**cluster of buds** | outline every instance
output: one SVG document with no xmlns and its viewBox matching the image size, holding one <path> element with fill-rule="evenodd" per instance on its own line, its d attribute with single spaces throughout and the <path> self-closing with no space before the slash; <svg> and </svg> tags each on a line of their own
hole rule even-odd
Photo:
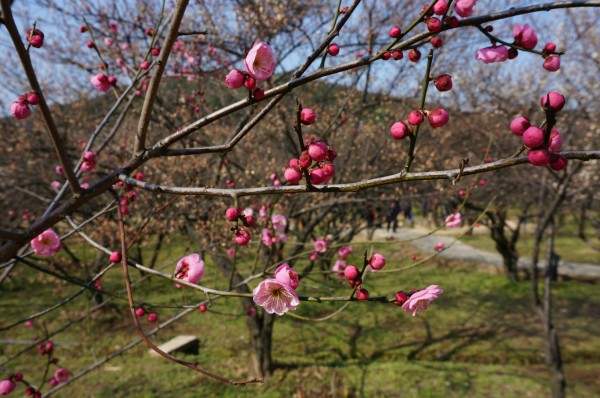
<svg viewBox="0 0 600 398">
<path fill-rule="evenodd" d="M 446 110 L 442 108 L 438 108 L 430 111 L 426 110 L 414 110 L 410 112 L 407 118 L 407 123 L 403 121 L 399 121 L 393 124 L 390 129 L 391 135 L 396 139 L 402 139 L 407 137 L 413 133 L 412 128 L 408 125 L 417 126 L 422 124 L 426 116 L 431 127 L 436 128 L 442 127 L 448 123 L 449 116 Z"/>
<path fill-rule="evenodd" d="M 362 287 L 362 275 L 359 269 L 354 265 L 350 264 L 345 266 L 342 273 L 352 287 L 358 287 L 356 294 L 357 299 L 361 301 L 368 299 L 369 295 L 368 291 Z M 368 265 L 369 269 L 373 271 L 377 271 L 382 270 L 386 263 L 385 257 L 379 253 L 374 253 L 368 260 Z"/>
<path fill-rule="evenodd" d="M 94 152 L 88 151 L 86 151 L 83 156 L 83 161 L 80 168 L 82 172 L 89 172 L 96 168 L 96 156 Z"/>
<path fill-rule="evenodd" d="M 146 309 L 142 306 L 139 307 L 135 309 L 135 313 L 136 317 L 140 318 L 147 314 L 147 321 L 150 323 L 154 323 L 158 321 L 158 314 L 155 312 L 150 312 L 148 313 Z"/>
<path fill-rule="evenodd" d="M 236 69 L 232 69 L 227 75 L 225 80 L 228 87 L 234 89 L 244 87 L 250 91 L 254 99 L 259 100 L 263 99 L 265 95 L 262 88 L 257 86 L 257 81 L 264 81 L 268 79 L 273 75 L 276 61 L 272 48 L 265 42 L 256 42 L 245 58 L 245 63 L 246 73 Z"/>
<path fill-rule="evenodd" d="M 544 166 L 548 165 L 554 170 L 559 170 L 564 169 L 567 165 L 567 159 L 559 153 L 562 148 L 563 141 L 560 131 L 553 127 L 548 133 L 548 128 L 543 126 L 539 127 L 531 124 L 530 119 L 524 116 L 519 116 L 511 121 L 510 125 L 510 129 L 513 133 L 522 137 L 523 143 L 528 149 L 527 156 L 530 163 L 536 166 Z M 554 120 L 554 115 L 564 107 L 565 103 L 565 98 L 562 94 L 555 92 L 550 92 L 541 98 L 541 105 L 546 112 L 550 114 L 550 118 Z"/>
<path fill-rule="evenodd" d="M 121 211 L 123 215 L 129 215 L 129 204 L 136 201 L 138 197 L 138 193 L 134 190 L 134 186 L 127 184 L 120 180 L 117 184 L 118 187 L 125 187 L 126 193 L 122 197 L 120 203 Z M 134 178 L 139 181 L 142 181 L 145 175 L 139 171 L 135 174 Z"/>
<path fill-rule="evenodd" d="M 494 43 L 491 47 L 482 48 L 476 52 L 476 59 L 486 63 L 492 63 L 515 59 L 518 55 L 518 50 L 517 48 L 530 51 L 534 49 L 538 43 L 538 38 L 534 29 L 528 24 L 519 25 L 515 24 L 513 30 L 513 34 L 514 40 L 510 49 L 503 45 L 498 45 Z M 547 42 L 544 47 L 541 54 L 544 59 L 543 68 L 551 72 L 557 71 L 560 67 L 560 58 L 556 50 L 556 45 L 551 42 Z M 493 31 L 493 27 L 489 26 L 485 28 L 489 32 Z"/>
<path fill-rule="evenodd" d="M 251 214 L 246 215 L 242 212 L 236 208 L 232 207 L 226 210 L 226 220 L 237 223 L 239 219 L 246 228 L 250 228 L 255 227 L 256 221 L 253 215 Z M 245 229 L 237 225 L 230 228 L 232 232 L 233 230 L 234 234 L 233 240 L 236 244 L 240 246 L 244 246 L 248 244 L 251 240 L 251 236 L 249 232 Z"/>
<path fill-rule="evenodd" d="M 108 76 L 103 73 L 98 73 L 90 78 L 90 81 L 95 88 L 103 92 L 107 91 L 112 87 L 117 85 L 117 81 L 116 77 L 112 76 Z"/>
<path fill-rule="evenodd" d="M 301 180 L 305 171 L 308 172 L 311 184 L 323 184 L 329 182 L 334 176 L 335 170 L 333 162 L 337 156 L 337 152 L 333 148 L 322 141 L 309 142 L 306 148 L 301 154 L 299 158 L 294 158 L 289 161 L 289 166 L 284 172 L 285 179 L 291 184 L 298 184 Z"/>
<path fill-rule="evenodd" d="M 31 112 L 29 105 L 37 105 L 39 102 L 39 97 L 37 93 L 33 92 L 27 93 L 19 96 L 18 100 L 11 104 L 11 113 L 17 120 L 21 120 L 26 118 L 30 116 Z"/>
<path fill-rule="evenodd" d="M 255 99 L 259 100 L 264 98 L 264 89 L 257 87 L 257 79 L 251 76 L 249 73 L 243 72 L 237 69 L 232 69 L 226 77 L 226 83 L 229 88 L 234 89 L 244 87 L 250 91 Z"/>
</svg>

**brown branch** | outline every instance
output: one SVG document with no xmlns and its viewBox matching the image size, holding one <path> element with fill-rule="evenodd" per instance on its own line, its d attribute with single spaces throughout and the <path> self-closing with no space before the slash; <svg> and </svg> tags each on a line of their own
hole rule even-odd
<svg viewBox="0 0 600 398">
<path fill-rule="evenodd" d="M 16 51 L 20 59 L 31 88 L 39 96 L 39 103 L 38 105 L 45 123 L 52 142 L 72 191 L 74 197 L 78 197 L 82 191 L 74 171 L 72 163 L 68 156 L 54 120 L 39 83 L 29 55 L 22 41 L 17 27 L 14 21 L 11 8 L 10 6 L 12 2 L 8 0 L 1 0 L 1 4 L 3 21 L 12 40 Z"/>
<path fill-rule="evenodd" d="M 172 21 L 164 41 L 162 49 L 156 62 L 157 66 L 152 77 L 147 90 L 139 121 L 134 150 L 134 158 L 141 158 L 145 149 L 145 142 L 153 106 L 156 99 L 157 94 L 161 81 L 164 72 L 173 46 L 178 37 L 178 31 L 186 9 L 188 4 L 188 0 L 179 0 L 173 15 Z"/>
<path fill-rule="evenodd" d="M 243 386 L 250 383 L 262 383 L 264 380 L 255 378 L 245 381 L 237 381 L 229 379 L 207 371 L 199 366 L 198 362 L 190 362 L 180 359 L 161 350 L 155 345 L 149 339 L 145 334 L 140 324 L 137 316 L 135 312 L 135 305 L 131 285 L 131 281 L 128 270 L 127 257 L 127 248 L 125 234 L 125 229 L 122 212 L 118 206 L 118 220 L 121 245 L 122 263 L 128 299 L 130 307 L 132 318 L 135 326 L 146 345 L 160 355 L 169 360 L 194 370 L 207 376 L 228 384 Z M 118 203 L 120 200 L 119 195 L 114 192 L 115 198 Z"/>
<path fill-rule="evenodd" d="M 460 175 L 465 176 L 502 169 L 528 163 L 527 156 L 518 158 L 510 158 L 475 166 L 456 169 L 426 172 L 400 173 L 351 183 L 309 186 L 305 185 L 275 186 L 251 188 L 231 189 L 200 187 L 180 187 L 160 185 L 134 179 L 124 174 L 119 175 L 119 179 L 133 186 L 146 190 L 181 195 L 197 195 L 231 197 L 235 197 L 290 193 L 323 192 L 355 192 L 374 187 L 406 181 L 415 181 L 448 179 L 452 181 Z M 568 151 L 560 153 L 568 159 L 588 160 L 593 159 L 600 159 L 600 150 L 596 151 Z"/>
</svg>

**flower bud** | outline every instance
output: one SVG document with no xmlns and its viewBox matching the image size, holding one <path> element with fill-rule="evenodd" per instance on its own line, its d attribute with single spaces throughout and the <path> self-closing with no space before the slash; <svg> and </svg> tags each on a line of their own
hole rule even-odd
<svg viewBox="0 0 600 398">
<path fill-rule="evenodd" d="M 528 118 L 524 116 L 519 116 L 511 121 L 510 125 L 510 129 L 513 133 L 517 135 L 522 136 L 525 130 L 529 128 L 531 124 Z"/>
<path fill-rule="evenodd" d="M 301 111 L 300 116 L 300 120 L 303 125 L 310 125 L 314 124 L 316 119 L 316 115 L 314 111 L 312 109 L 308 108 L 303 108 Z"/>
<path fill-rule="evenodd" d="M 232 221 L 232 222 L 237 220 L 239 216 L 239 212 L 237 208 L 231 207 L 226 210 L 226 218 L 228 221 Z"/>
<path fill-rule="evenodd" d="M 374 270 L 380 270 L 385 266 L 386 262 L 386 260 L 384 256 L 379 253 L 374 253 L 369 260 L 369 266 Z"/>
<path fill-rule="evenodd" d="M 340 50 L 339 45 L 335 44 L 337 43 L 333 43 L 328 46 L 328 50 L 329 55 L 333 56 L 337 56 L 338 55 Z"/>
<path fill-rule="evenodd" d="M 543 145 L 544 141 L 544 133 L 541 129 L 536 126 L 531 126 L 523 132 L 522 138 L 523 140 L 523 144 L 530 148 L 537 148 Z"/>
<path fill-rule="evenodd" d="M 408 118 L 408 123 L 412 125 L 419 125 L 423 122 L 424 118 L 422 111 L 418 110 L 414 110 L 409 113 Z"/>
<path fill-rule="evenodd" d="M 434 78 L 434 84 L 438 91 L 444 92 L 447 91 L 451 90 L 453 84 L 451 75 L 447 74 L 442 74 Z"/>
<path fill-rule="evenodd" d="M 390 131 L 391 135 L 396 139 L 402 139 L 408 136 L 412 133 L 411 129 L 402 121 L 400 121 L 395 123 L 391 126 Z"/>
<path fill-rule="evenodd" d="M 542 107 L 544 108 L 548 107 L 552 112 L 558 112 L 563 109 L 566 101 L 565 97 L 561 94 L 557 92 L 550 92 L 543 96 L 540 101 Z"/>
</svg>

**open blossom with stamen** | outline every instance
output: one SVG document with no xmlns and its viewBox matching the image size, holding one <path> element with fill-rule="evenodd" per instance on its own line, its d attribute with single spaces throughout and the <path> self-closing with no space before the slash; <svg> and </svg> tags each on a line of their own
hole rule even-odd
<svg viewBox="0 0 600 398">
<path fill-rule="evenodd" d="M 300 302 L 298 297 L 293 288 L 286 284 L 279 281 L 280 280 L 270 278 L 262 281 L 253 291 L 253 301 L 258 305 L 263 307 L 266 312 L 281 315 L 290 310 L 295 310 Z"/>
<path fill-rule="evenodd" d="M 320 253 L 324 253 L 326 252 L 328 248 L 328 244 L 327 243 L 324 239 L 320 238 L 314 241 L 314 248 L 315 252 Z"/>
<path fill-rule="evenodd" d="M 31 241 L 31 245 L 34 252 L 39 255 L 48 256 L 52 255 L 58 252 L 62 248 L 62 244 L 58 235 L 51 229 L 47 229 Z"/>
<path fill-rule="evenodd" d="M 174 276 L 179 279 L 195 284 L 199 282 L 204 272 L 204 262 L 200 258 L 200 257 L 197 253 L 193 253 L 189 255 L 184 257 L 178 261 L 175 271 Z M 177 288 L 182 285 L 176 284 Z"/>
<path fill-rule="evenodd" d="M 273 214 L 271 218 L 273 229 L 278 232 L 284 231 L 287 225 L 287 220 L 285 216 L 281 214 Z"/>
<path fill-rule="evenodd" d="M 431 285 L 423 290 L 413 293 L 402 306 L 405 311 L 415 316 L 417 312 L 422 312 L 426 310 L 429 306 L 433 300 L 437 299 L 440 294 L 445 292 L 436 285 Z"/>
<path fill-rule="evenodd" d="M 266 80 L 272 76 L 274 72 L 276 60 L 272 48 L 265 42 L 256 42 L 245 58 L 245 66 L 248 73 L 257 80 Z"/>
<path fill-rule="evenodd" d="M 460 226 L 462 221 L 460 213 L 454 213 L 456 214 L 451 214 L 445 218 L 445 224 L 446 226 L 451 228 L 458 227 Z"/>
<path fill-rule="evenodd" d="M 55 379 L 60 383 L 63 383 L 68 381 L 69 377 L 69 373 L 66 369 L 62 368 L 60 368 L 55 371 L 54 378 Z"/>
<path fill-rule="evenodd" d="M 277 268 L 274 274 L 276 280 L 291 287 L 294 291 L 299 285 L 299 279 L 296 271 L 292 268 L 286 263 L 284 263 Z"/>
</svg>

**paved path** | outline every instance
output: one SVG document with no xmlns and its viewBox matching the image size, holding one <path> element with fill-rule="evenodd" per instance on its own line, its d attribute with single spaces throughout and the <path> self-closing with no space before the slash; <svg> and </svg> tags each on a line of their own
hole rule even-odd
<svg viewBox="0 0 600 398">
<path fill-rule="evenodd" d="M 497 269 L 499 273 L 503 272 L 502 258 L 498 253 L 484 251 L 464 243 L 452 236 L 436 234 L 423 236 L 428 233 L 426 230 L 417 228 L 411 229 L 400 228 L 396 233 L 387 232 L 383 227 L 375 230 L 373 240 L 385 240 L 391 236 L 400 241 L 411 240 L 411 244 L 423 251 L 429 253 L 433 253 L 435 244 L 442 241 L 447 248 L 440 253 L 443 257 L 465 261 L 493 267 Z M 558 269 L 558 275 L 574 279 L 600 280 L 600 264 L 576 263 L 560 261 Z M 527 270 L 531 267 L 531 260 L 526 258 L 520 258 L 518 264 L 518 269 Z M 545 260 L 542 260 L 538 266 L 540 270 L 545 267 Z"/>
</svg>

